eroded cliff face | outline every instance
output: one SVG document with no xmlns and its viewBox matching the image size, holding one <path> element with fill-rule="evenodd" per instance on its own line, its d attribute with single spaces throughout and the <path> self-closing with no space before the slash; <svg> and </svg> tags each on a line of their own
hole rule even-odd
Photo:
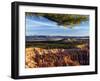
<svg viewBox="0 0 100 81">
<path fill-rule="evenodd" d="M 85 65 L 89 65 L 89 50 L 87 49 L 46 49 L 34 47 L 28 47 L 30 48 L 26 48 L 26 58 L 25 62 L 26 68 L 31 68 L 46 67 L 50 67 L 65 66 L 74 66 Z"/>
</svg>

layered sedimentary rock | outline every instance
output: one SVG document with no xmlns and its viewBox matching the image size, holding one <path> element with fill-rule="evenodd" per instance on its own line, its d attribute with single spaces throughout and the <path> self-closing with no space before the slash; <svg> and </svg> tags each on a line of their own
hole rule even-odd
<svg viewBox="0 0 100 81">
<path fill-rule="evenodd" d="M 25 62 L 26 68 L 30 68 L 45 67 L 50 67 L 65 66 L 74 66 L 85 65 L 89 65 L 89 50 L 87 49 L 57 49 L 59 48 L 55 49 L 46 49 L 34 47 L 29 47 L 31 48 L 26 48 L 26 58 Z"/>
</svg>

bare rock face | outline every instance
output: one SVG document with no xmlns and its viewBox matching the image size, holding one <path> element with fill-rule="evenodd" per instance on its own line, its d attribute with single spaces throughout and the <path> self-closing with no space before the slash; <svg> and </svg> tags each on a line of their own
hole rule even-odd
<svg viewBox="0 0 100 81">
<path fill-rule="evenodd" d="M 25 57 L 26 55 L 25 64 L 26 68 L 31 68 L 46 67 L 50 67 L 65 66 L 74 66 L 85 65 L 89 65 L 89 53 L 88 49 L 58 49 L 60 48 L 54 49 L 46 49 L 34 47 L 29 47 L 31 48 L 26 48 L 26 52 Z"/>
</svg>

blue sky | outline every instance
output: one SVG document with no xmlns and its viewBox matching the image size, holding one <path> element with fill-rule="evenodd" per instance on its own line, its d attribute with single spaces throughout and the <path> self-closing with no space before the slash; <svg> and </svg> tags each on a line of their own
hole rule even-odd
<svg viewBox="0 0 100 81">
<path fill-rule="evenodd" d="M 38 16 L 35 15 L 31 16 L 26 16 L 26 36 L 42 35 L 46 35 L 49 36 L 47 35 L 52 36 L 89 36 L 89 24 L 88 20 L 87 22 L 83 22 L 80 24 L 73 27 L 73 28 L 61 26 L 57 25 L 57 23 L 53 21 L 49 20 L 48 19 L 41 16 Z"/>
</svg>

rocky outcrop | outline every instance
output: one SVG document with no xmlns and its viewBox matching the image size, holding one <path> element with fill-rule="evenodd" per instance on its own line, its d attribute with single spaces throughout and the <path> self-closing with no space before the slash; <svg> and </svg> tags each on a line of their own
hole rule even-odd
<svg viewBox="0 0 100 81">
<path fill-rule="evenodd" d="M 30 47 L 32 48 L 26 48 L 26 60 L 25 62 L 26 68 L 30 68 L 45 67 L 50 67 L 65 66 L 74 66 L 85 65 L 89 65 L 89 53 L 88 49 L 50 49 L 36 48 Z"/>
</svg>

